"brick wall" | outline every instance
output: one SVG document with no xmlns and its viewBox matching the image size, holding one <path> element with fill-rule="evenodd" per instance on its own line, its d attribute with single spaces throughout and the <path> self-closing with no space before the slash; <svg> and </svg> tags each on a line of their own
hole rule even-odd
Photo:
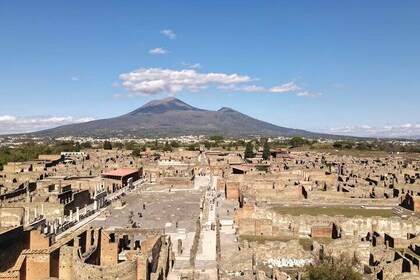
<svg viewBox="0 0 420 280">
<path fill-rule="evenodd" d="M 332 238 L 332 225 L 327 225 L 329 226 L 313 226 L 311 229 L 311 237 L 314 238 Z"/>
<path fill-rule="evenodd" d="M 101 230 L 100 237 L 100 264 L 103 265 L 110 265 L 117 264 L 118 262 L 118 243 L 110 241 L 110 237 L 109 236 L 106 232 L 102 231 Z"/>
<path fill-rule="evenodd" d="M 36 230 L 31 230 L 29 233 L 29 249 L 48 249 L 50 245 L 50 241 L 48 237 L 46 237 Z"/>
<path fill-rule="evenodd" d="M 38 252 L 40 253 L 28 253 L 26 256 L 26 280 L 42 280 L 50 277 L 50 256 L 48 252 L 43 252 L 45 253 Z"/>
</svg>

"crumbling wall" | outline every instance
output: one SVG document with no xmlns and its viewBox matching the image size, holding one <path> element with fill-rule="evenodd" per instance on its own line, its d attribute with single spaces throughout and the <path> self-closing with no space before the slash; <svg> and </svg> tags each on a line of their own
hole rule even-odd
<svg viewBox="0 0 420 280">
<path fill-rule="evenodd" d="M 111 280 L 117 279 L 122 280 L 137 280 L 137 261 L 124 261 L 124 262 L 112 265 L 102 265 L 98 266 L 84 263 L 78 257 L 74 256 L 73 259 L 74 260 L 73 267 L 73 279 L 78 280 L 98 279 Z"/>
<path fill-rule="evenodd" d="M 404 220 L 398 217 L 387 218 L 379 217 L 365 217 L 357 216 L 350 218 L 342 216 L 329 216 L 321 215 L 315 216 L 305 215 L 295 216 L 279 214 L 267 209 L 257 208 L 252 212 L 252 207 L 240 209 L 236 213 L 235 222 L 238 227 L 239 234 L 256 234 L 255 224 L 257 220 L 271 220 L 273 227 L 276 227 L 285 234 L 292 234 L 293 229 L 299 228 L 299 235 L 311 235 L 313 226 L 324 225 L 334 223 L 340 230 L 342 236 L 364 236 L 369 232 L 375 231 L 382 235 L 386 233 L 395 238 L 407 239 L 407 234 L 412 233 L 416 233 L 420 231 L 420 221 L 414 218 L 409 218 L 408 220 Z"/>
<path fill-rule="evenodd" d="M 118 262 L 118 243 L 116 242 L 111 241 L 111 239 L 109 235 L 105 231 L 101 231 L 100 236 L 100 264 L 103 265 L 110 265 L 117 264 Z"/>
<path fill-rule="evenodd" d="M 24 208 L 18 207 L 0 207 L 0 227 L 13 227 L 22 225 L 23 221 L 24 213 Z"/>
</svg>

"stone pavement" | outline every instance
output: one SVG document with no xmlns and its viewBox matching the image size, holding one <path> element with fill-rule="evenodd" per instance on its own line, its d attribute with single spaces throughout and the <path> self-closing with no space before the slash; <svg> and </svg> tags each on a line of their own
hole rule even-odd
<svg viewBox="0 0 420 280">
<path fill-rule="evenodd" d="M 200 176 L 195 178 L 197 181 L 194 186 L 205 186 L 206 190 L 205 197 L 205 206 L 204 208 L 206 212 L 202 214 L 202 228 L 200 236 L 199 247 L 195 262 L 195 272 L 199 274 L 199 279 L 208 280 L 217 279 L 216 242 L 216 230 L 211 230 L 211 224 L 216 221 L 217 205 L 217 194 L 216 190 L 217 182 L 217 177 L 213 176 Z M 182 274 L 183 275 L 193 272 L 189 262 L 189 252 L 181 256 L 177 255 L 173 269 L 168 276 L 168 280 L 180 279 Z"/>
</svg>

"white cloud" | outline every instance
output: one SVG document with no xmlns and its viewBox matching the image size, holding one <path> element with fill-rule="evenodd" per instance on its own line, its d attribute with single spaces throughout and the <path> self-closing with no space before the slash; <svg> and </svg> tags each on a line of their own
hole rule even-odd
<svg viewBox="0 0 420 280">
<path fill-rule="evenodd" d="M 149 51 L 150 54 L 159 55 L 166 54 L 168 51 L 163 48 L 159 47 L 160 48 L 154 48 L 150 50 Z"/>
<path fill-rule="evenodd" d="M 233 84 L 244 83 L 252 81 L 251 77 L 245 75 L 216 73 L 199 73 L 191 69 L 179 70 L 175 70 L 155 68 L 150 68 L 146 69 L 142 68 L 128 73 L 122 74 L 119 77 L 122 82 L 122 85 L 135 96 L 140 95 L 155 95 L 161 93 L 175 94 L 183 90 L 198 91 L 207 87 L 212 84 L 230 85 Z"/>
<path fill-rule="evenodd" d="M 8 115 L 2 115 L 4 116 L 0 116 L 0 123 L 5 123 L 12 122 L 16 121 L 16 117 Z"/>
<path fill-rule="evenodd" d="M 389 137 L 395 138 L 399 137 L 420 136 L 420 123 L 405 123 L 407 124 L 395 125 L 389 125 L 389 124 L 382 126 L 361 125 L 359 126 L 348 126 L 332 128 L 322 131 L 328 133 L 346 135 L 358 136 L 369 137 Z"/>
<path fill-rule="evenodd" d="M 184 66 L 186 66 L 193 69 L 201 69 L 202 67 L 200 63 L 194 63 L 182 62 L 181 64 Z"/>
<path fill-rule="evenodd" d="M 22 117 L 18 116 L 2 115 L 4 116 L 0 116 L 0 134 L 24 133 L 47 129 L 59 126 L 68 124 L 86 122 L 94 120 L 93 118 L 87 117 L 82 117 L 78 118 L 70 116 L 65 117 L 43 116 Z"/>
<path fill-rule="evenodd" d="M 256 85 L 238 86 L 234 84 L 229 84 L 231 85 L 221 85 L 216 88 L 227 91 L 234 91 L 253 92 L 262 92 L 267 90 L 263 87 L 258 86 Z"/>
<path fill-rule="evenodd" d="M 247 85 L 249 86 L 245 86 L 241 88 L 242 91 L 249 92 L 260 92 L 265 90 L 265 88 L 260 86 L 252 85 Z"/>
<path fill-rule="evenodd" d="M 79 81 L 79 78 L 74 76 L 70 79 L 73 81 Z"/>
<path fill-rule="evenodd" d="M 112 87 L 119 88 L 120 86 L 118 82 L 116 80 L 112 85 Z"/>
<path fill-rule="evenodd" d="M 307 91 L 303 91 L 305 92 L 299 92 L 295 95 L 297 96 L 302 97 L 320 97 L 324 94 L 322 93 L 311 93 Z"/>
<path fill-rule="evenodd" d="M 269 92 L 274 93 L 282 93 L 299 90 L 300 88 L 300 86 L 294 82 L 293 81 L 288 83 L 287 83 L 277 86 L 271 87 L 269 90 Z"/>
<path fill-rule="evenodd" d="M 168 29 L 163 29 L 165 30 L 161 30 L 160 33 L 164 35 L 170 39 L 175 39 L 176 37 L 176 35 L 172 30 Z"/>
<path fill-rule="evenodd" d="M 400 126 L 403 128 L 411 128 L 413 125 L 411 123 L 407 123 Z"/>
<path fill-rule="evenodd" d="M 120 83 L 124 88 L 130 92 L 127 96 L 155 95 L 161 93 L 165 93 L 172 95 L 184 90 L 192 92 L 198 92 L 209 87 L 214 86 L 219 90 L 225 91 L 280 93 L 295 92 L 302 88 L 294 81 L 271 87 L 267 87 L 256 84 L 249 84 L 260 80 L 246 75 L 218 73 L 199 73 L 194 68 L 202 67 L 199 63 L 193 64 L 182 62 L 183 65 L 193 69 L 176 70 L 156 68 L 142 68 L 128 73 L 124 73 L 119 76 Z M 303 91 L 296 94 L 298 96 L 315 97 L 319 97 L 323 95 L 322 93 L 312 93 L 307 91 Z M 116 98 L 120 98 L 119 94 Z"/>
</svg>

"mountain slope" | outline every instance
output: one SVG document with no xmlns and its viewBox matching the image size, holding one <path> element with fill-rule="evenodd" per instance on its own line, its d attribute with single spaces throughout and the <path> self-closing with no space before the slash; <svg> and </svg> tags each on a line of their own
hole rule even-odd
<svg viewBox="0 0 420 280">
<path fill-rule="evenodd" d="M 230 108 L 222 108 L 217 111 L 213 111 L 196 108 L 181 101 L 175 98 L 164 98 L 166 99 L 152 101 L 137 109 L 127 114 L 117 117 L 107 119 L 97 120 L 85 123 L 72 124 L 38 132 L 35 134 L 47 136 L 62 136 L 66 135 L 83 136 L 135 136 L 144 137 L 192 135 L 207 135 L 218 134 L 226 136 L 250 136 L 254 135 L 273 136 L 291 136 L 298 135 L 308 137 L 332 137 L 329 135 L 309 132 L 309 131 L 287 128 L 278 126 L 255 119 Z"/>
</svg>

